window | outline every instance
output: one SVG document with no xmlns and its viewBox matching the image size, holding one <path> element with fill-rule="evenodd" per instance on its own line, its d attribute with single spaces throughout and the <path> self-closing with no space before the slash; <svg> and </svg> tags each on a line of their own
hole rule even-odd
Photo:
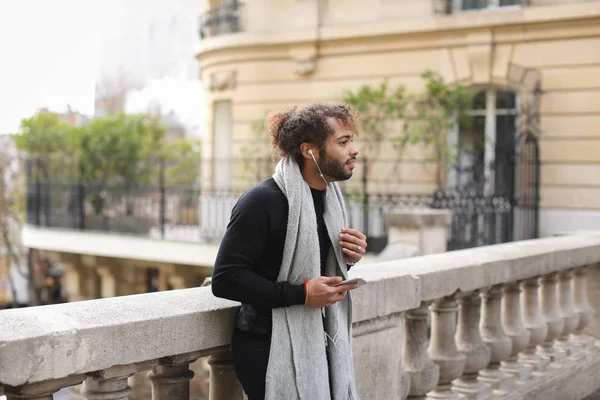
<svg viewBox="0 0 600 400">
<path fill-rule="evenodd" d="M 214 171 L 215 187 L 222 188 L 229 188 L 231 184 L 231 165 L 230 160 L 231 156 L 233 120 L 232 115 L 232 103 L 228 100 L 221 100 L 214 103 Z"/>
<path fill-rule="evenodd" d="M 474 99 L 472 109 L 467 113 L 473 117 L 470 127 L 459 127 L 458 132 L 454 133 L 454 138 L 450 138 L 449 143 L 455 143 L 457 151 L 455 175 L 451 180 L 459 191 L 476 194 L 491 193 L 502 196 L 510 196 L 514 188 L 514 166 L 516 131 L 517 105 L 517 95 L 511 91 L 498 91 L 491 88 L 478 93 Z"/>
<path fill-rule="evenodd" d="M 522 0 L 454 0 L 455 5 L 454 9 L 458 11 L 486 10 L 491 10 L 502 7 L 521 6 L 522 4 Z"/>
</svg>

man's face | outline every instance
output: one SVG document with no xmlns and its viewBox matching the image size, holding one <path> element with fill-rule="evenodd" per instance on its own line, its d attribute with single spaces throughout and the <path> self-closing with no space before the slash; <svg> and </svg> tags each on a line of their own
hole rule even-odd
<svg viewBox="0 0 600 400">
<path fill-rule="evenodd" d="M 324 145 L 320 150 L 320 158 L 319 162 L 323 175 L 328 178 L 327 181 L 343 181 L 351 178 L 355 167 L 355 162 L 358 150 L 353 141 L 353 133 L 345 127 L 335 118 L 330 118 L 329 123 L 334 127 L 335 132 L 328 137 Z"/>
</svg>

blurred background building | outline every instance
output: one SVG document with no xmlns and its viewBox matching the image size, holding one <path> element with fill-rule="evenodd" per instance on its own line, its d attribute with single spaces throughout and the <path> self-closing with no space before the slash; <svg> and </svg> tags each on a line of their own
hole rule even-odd
<svg viewBox="0 0 600 400">
<path fill-rule="evenodd" d="M 262 118 L 269 111 L 285 105 L 318 101 L 339 101 L 345 89 L 353 90 L 365 84 L 376 84 L 386 78 L 393 84 L 403 84 L 411 93 L 423 90 L 423 81 L 418 77 L 425 69 L 433 69 L 449 82 L 463 82 L 481 91 L 473 109 L 479 137 L 487 141 L 485 154 L 458 159 L 478 170 L 484 170 L 505 152 L 518 145 L 519 130 L 518 121 L 531 120 L 529 128 L 539 141 L 539 227 L 532 227 L 541 237 L 568 230 L 597 227 L 600 222 L 600 207 L 595 199 L 600 193 L 600 135 L 600 51 L 600 2 L 584 0 L 399 0 L 316 0 L 312 1 L 270 0 L 247 2 L 211 1 L 201 20 L 202 41 L 198 53 L 202 81 L 207 93 L 205 156 L 216 160 L 239 156 L 242 148 L 252 135 L 251 122 Z M 406 193 L 430 193 L 436 189 L 432 174 L 422 167 L 425 160 L 421 149 L 415 146 L 408 149 L 400 171 L 400 184 L 397 189 Z M 226 186 L 234 182 L 234 174 L 215 166 L 212 185 Z M 449 131 L 449 140 L 455 142 L 458 149 L 467 147 L 475 138 Z M 380 164 L 371 174 L 374 180 L 390 176 L 390 169 Z M 391 156 L 389 147 L 382 149 L 379 157 Z M 508 174 L 520 180 L 516 165 Z M 486 180 L 494 180 L 494 173 L 487 173 Z M 464 175 L 458 179 L 473 179 Z"/>
</svg>

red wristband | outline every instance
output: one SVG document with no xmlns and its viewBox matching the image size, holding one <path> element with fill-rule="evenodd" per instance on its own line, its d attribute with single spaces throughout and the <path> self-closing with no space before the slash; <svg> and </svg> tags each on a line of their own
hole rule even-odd
<svg viewBox="0 0 600 400">
<path fill-rule="evenodd" d="M 305 297 L 305 301 L 304 304 L 306 305 L 308 298 L 308 293 L 307 284 L 308 280 L 305 280 L 303 283 L 304 293 Z"/>
</svg>

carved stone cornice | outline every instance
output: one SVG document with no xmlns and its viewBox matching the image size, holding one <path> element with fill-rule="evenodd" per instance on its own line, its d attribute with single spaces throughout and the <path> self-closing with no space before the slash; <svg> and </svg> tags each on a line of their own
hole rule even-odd
<svg viewBox="0 0 600 400">
<path fill-rule="evenodd" d="M 298 45 L 295 45 L 289 49 L 289 55 L 294 63 L 294 69 L 297 74 L 302 77 L 306 77 L 312 74 L 316 70 L 317 58 L 317 42 L 310 42 Z"/>
<path fill-rule="evenodd" d="M 299 75 L 303 77 L 308 76 L 314 72 L 316 67 L 316 60 L 314 59 L 308 59 L 304 60 L 295 60 L 295 72 Z"/>
<path fill-rule="evenodd" d="M 237 74 L 235 70 L 231 70 L 227 71 L 222 71 L 214 72 L 209 75 L 209 90 L 214 91 L 218 91 L 231 90 L 235 89 L 236 83 Z"/>
</svg>

